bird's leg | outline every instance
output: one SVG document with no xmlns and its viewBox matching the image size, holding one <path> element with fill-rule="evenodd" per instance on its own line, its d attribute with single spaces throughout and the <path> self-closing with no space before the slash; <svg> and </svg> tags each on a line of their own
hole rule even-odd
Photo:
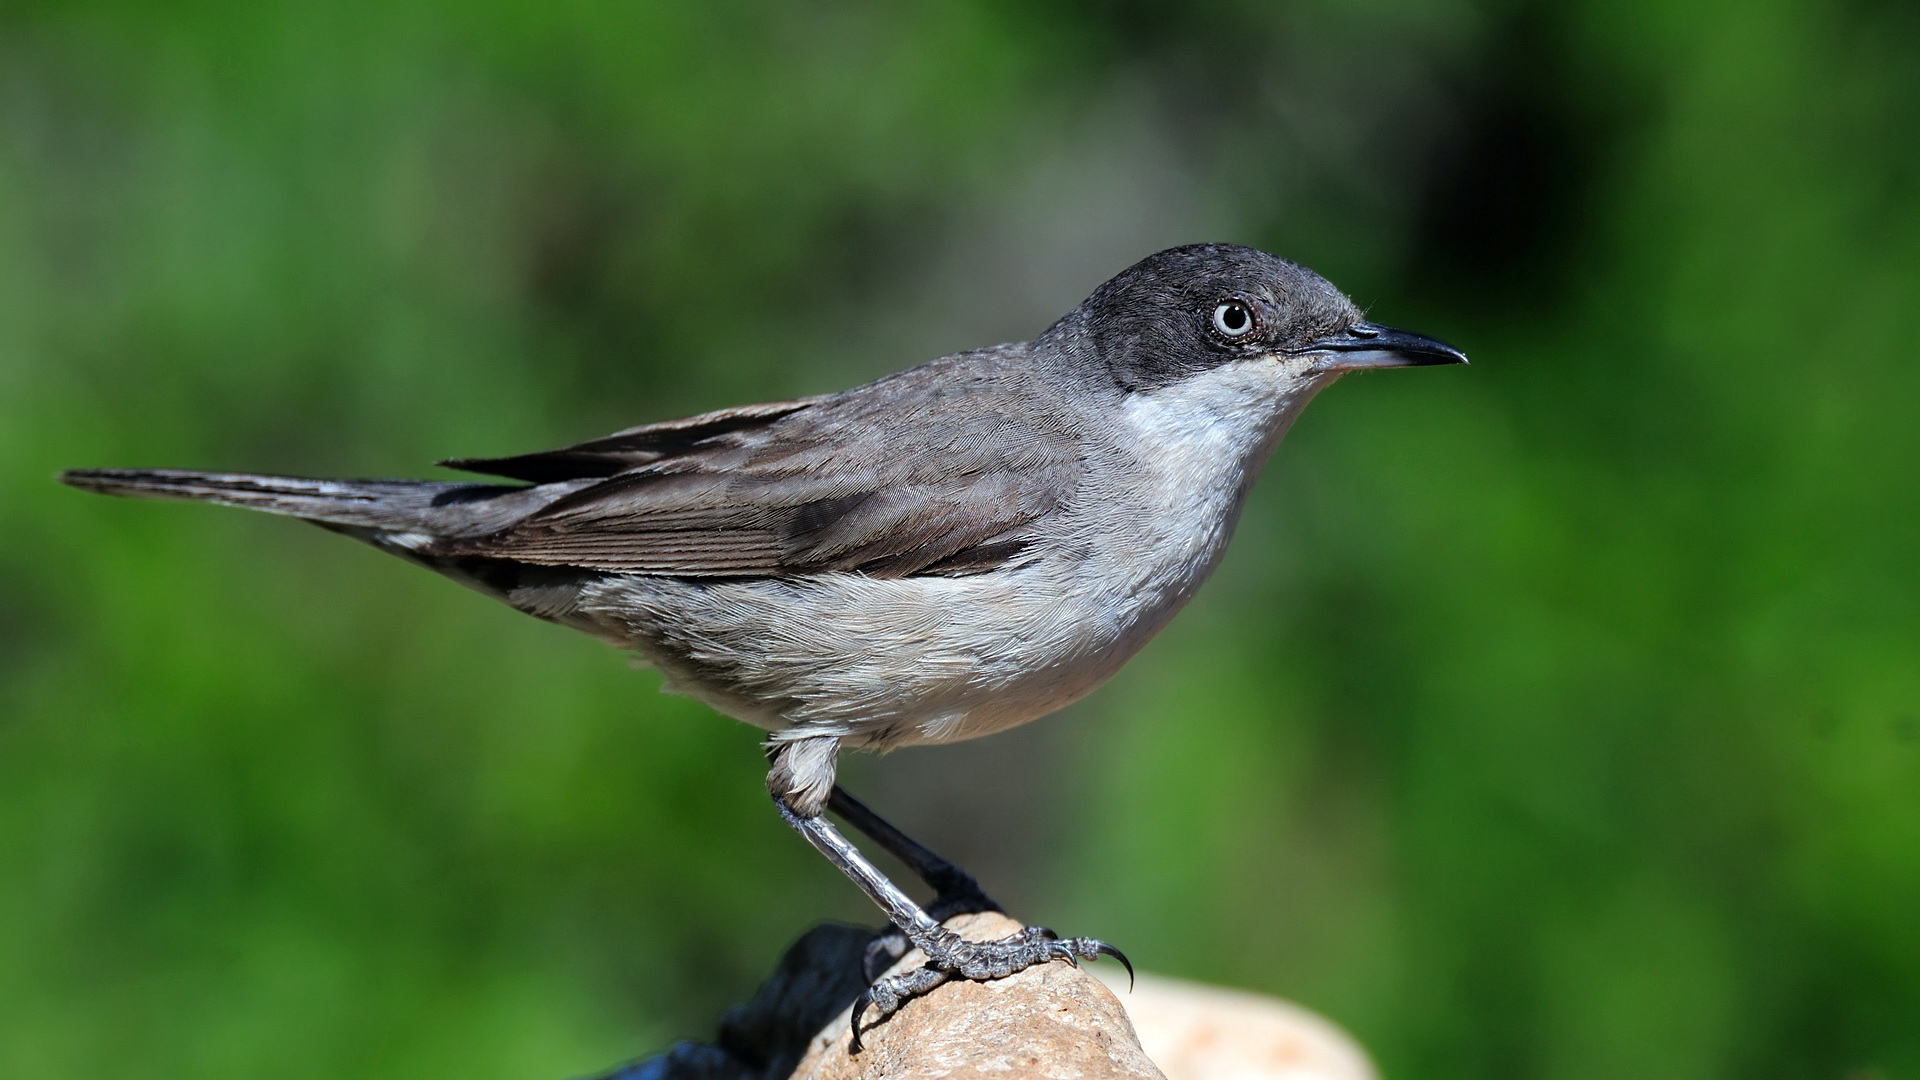
<svg viewBox="0 0 1920 1080">
<path fill-rule="evenodd" d="M 929 906 L 930 912 L 950 908 L 949 915 L 1004 910 L 986 895 L 975 878 L 953 863 L 915 840 L 837 784 L 831 790 L 826 809 L 875 842 L 906 865 L 936 892 L 935 902 Z"/>
<path fill-rule="evenodd" d="M 915 874 L 935 890 L 936 896 L 926 907 L 929 916 L 941 923 L 956 915 L 1005 910 L 984 892 L 973 876 L 906 834 L 837 784 L 832 789 L 826 809 L 874 841 L 913 870 Z M 870 985 L 906 953 L 910 944 L 905 932 L 891 925 L 868 944 L 863 959 L 863 974 Z"/>
<path fill-rule="evenodd" d="M 925 967 L 877 981 L 854 1003 L 851 1048 L 859 1048 L 859 1021 L 870 1006 L 882 1020 L 906 1001 L 955 977 L 976 980 L 1000 978 L 1053 959 L 1074 963 L 1110 954 L 1132 970 L 1125 957 L 1108 944 L 1087 938 L 1061 939 L 1044 927 L 1029 927 L 1008 938 L 989 942 L 971 942 L 947 929 L 896 886 L 824 817 L 833 789 L 839 741 L 832 737 L 818 737 L 779 744 L 773 751 L 768 786 L 782 817 L 885 912 L 890 922 L 929 958 Z M 888 825 L 890 837 L 906 838 Z"/>
</svg>

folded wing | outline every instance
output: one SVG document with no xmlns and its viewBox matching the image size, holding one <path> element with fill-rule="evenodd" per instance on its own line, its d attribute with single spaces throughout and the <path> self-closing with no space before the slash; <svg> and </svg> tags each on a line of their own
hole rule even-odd
<svg viewBox="0 0 1920 1080">
<path fill-rule="evenodd" d="M 795 576 L 849 570 L 882 577 L 979 572 L 1019 559 L 1036 523 L 1062 506 L 1079 482 L 1078 440 L 1049 418 L 973 414 L 945 394 L 884 398 L 840 396 L 748 407 L 629 431 L 574 447 L 515 458 L 457 462 L 459 467 L 541 482 L 605 476 L 490 534 L 447 539 L 434 549 L 439 554 L 611 571 L 679 576 Z"/>
<path fill-rule="evenodd" d="M 557 449 L 509 457 L 454 459 L 438 462 L 445 467 L 540 484 L 590 477 L 606 477 L 693 450 L 709 439 L 762 426 L 806 409 L 823 399 L 816 397 L 730 408 L 682 419 L 630 428 L 605 437 Z"/>
</svg>

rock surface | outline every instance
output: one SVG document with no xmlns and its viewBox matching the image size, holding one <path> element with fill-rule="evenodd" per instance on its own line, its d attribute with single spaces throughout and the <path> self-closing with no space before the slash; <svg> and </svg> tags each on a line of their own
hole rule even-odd
<svg viewBox="0 0 1920 1080">
<path fill-rule="evenodd" d="M 1377 1080 L 1377 1074 L 1363 1049 L 1337 1025 L 1299 1006 L 1278 999 L 1143 973 L 1131 993 L 1126 992 L 1126 976 L 1102 972 L 1103 977 L 1121 996 L 1143 1049 L 1170 1080 Z"/>
<path fill-rule="evenodd" d="M 1078 1080 L 1162 1077 L 1140 1046 L 1123 1005 L 1105 985 L 1084 971 L 1062 963 L 1049 963 L 991 982 L 955 981 L 906 1004 L 887 1020 L 863 1030 L 864 1049 L 856 1055 L 849 1052 L 848 1012 L 842 1012 L 818 1034 L 792 1075 L 795 1080 L 930 1080 L 937 1077 L 1039 1077 Z M 946 926 L 973 940 L 990 940 L 1018 933 L 1022 925 L 1000 914 L 988 913 L 955 917 Z M 924 963 L 922 954 L 912 950 L 892 970 L 899 971 Z"/>
<path fill-rule="evenodd" d="M 729 1011 L 713 1044 L 686 1044 L 609 1074 L 601 1080 L 898 1080 L 941 1077 L 1040 1077 L 1078 1080 L 1377 1080 L 1365 1053 L 1335 1025 L 1294 1005 L 1268 998 L 1147 975 L 1131 994 L 1126 991 L 1126 973 L 1114 963 L 1098 965 L 1111 987 L 1085 970 L 1054 962 L 993 982 L 953 981 L 911 1002 L 881 1023 L 867 1016 L 861 1053 L 850 1054 L 848 1021 L 852 1003 L 862 987 L 860 960 L 871 930 L 833 925 L 816 927 L 794 945 L 751 1002 Z M 946 926 L 970 938 L 984 941 L 1016 933 L 1020 924 L 996 913 L 955 917 Z M 893 968 L 898 972 L 923 961 L 912 951 Z"/>
</svg>

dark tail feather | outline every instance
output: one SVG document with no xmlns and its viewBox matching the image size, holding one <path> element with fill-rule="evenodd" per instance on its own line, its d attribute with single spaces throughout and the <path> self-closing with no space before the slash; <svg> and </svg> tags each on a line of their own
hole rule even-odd
<svg viewBox="0 0 1920 1080">
<path fill-rule="evenodd" d="M 495 531 L 566 493 L 571 485 L 537 488 L 454 482 L 385 480 L 336 480 L 153 469 L 88 469 L 66 471 L 59 480 L 82 490 L 125 496 L 202 501 L 292 516 L 331 526 L 442 536 L 472 535 Z"/>
</svg>

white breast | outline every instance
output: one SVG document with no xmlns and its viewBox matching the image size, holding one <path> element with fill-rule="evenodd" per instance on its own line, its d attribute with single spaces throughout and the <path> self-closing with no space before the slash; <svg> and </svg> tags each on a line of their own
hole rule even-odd
<svg viewBox="0 0 1920 1080">
<path fill-rule="evenodd" d="M 1304 400 L 1294 402 L 1289 392 L 1298 386 L 1271 360 L 1229 364 L 1159 390 L 1130 395 L 1124 413 L 1137 466 L 1118 482 L 1113 499 L 1137 503 L 1140 513 L 1130 529 L 1116 531 L 1110 543 L 1127 551 L 1143 587 L 1193 585 L 1210 570 L 1223 550 L 1252 479 Z"/>
</svg>

